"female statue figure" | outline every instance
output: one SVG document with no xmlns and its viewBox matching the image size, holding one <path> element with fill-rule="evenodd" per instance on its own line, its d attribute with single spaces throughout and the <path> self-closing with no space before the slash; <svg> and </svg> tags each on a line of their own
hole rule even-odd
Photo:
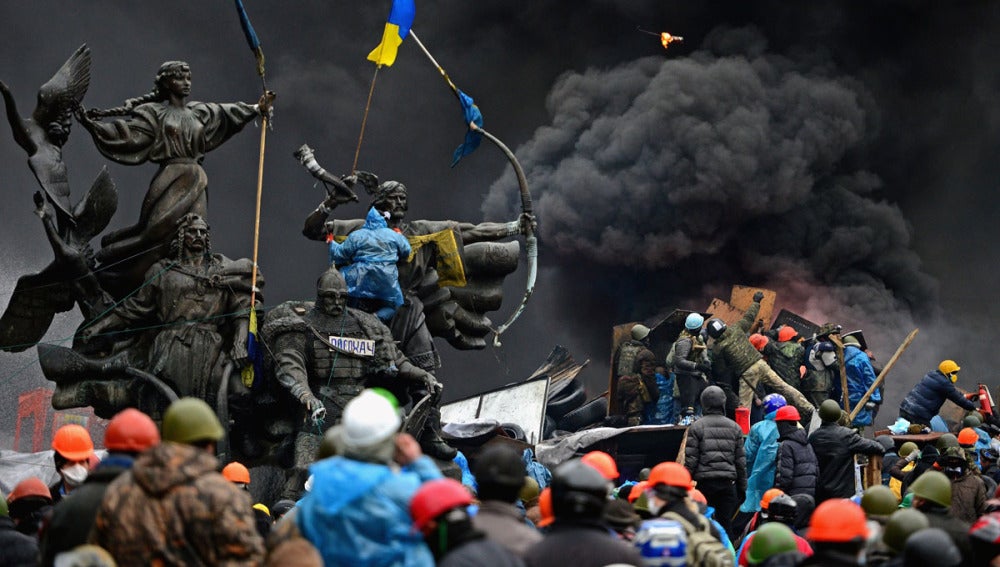
<svg viewBox="0 0 1000 567">
<path fill-rule="evenodd" d="M 274 93 L 263 95 L 257 104 L 187 102 L 191 89 L 191 71 L 187 62 L 169 61 L 162 64 L 156 76 L 154 90 L 143 96 L 127 100 L 122 107 L 106 110 L 77 111 L 76 116 L 83 127 L 90 132 L 100 153 L 111 160 L 128 165 L 136 165 L 149 161 L 160 165 L 142 202 L 138 223 L 110 233 L 104 237 L 96 259 L 104 266 L 115 264 L 112 268 L 101 272 L 102 282 L 118 297 L 132 290 L 152 264 L 167 255 L 169 244 L 176 232 L 179 220 L 189 213 L 207 217 L 207 176 L 201 165 L 206 153 L 218 147 L 258 116 L 270 111 Z M 100 119 L 105 117 L 122 117 L 106 122 Z"/>
</svg>

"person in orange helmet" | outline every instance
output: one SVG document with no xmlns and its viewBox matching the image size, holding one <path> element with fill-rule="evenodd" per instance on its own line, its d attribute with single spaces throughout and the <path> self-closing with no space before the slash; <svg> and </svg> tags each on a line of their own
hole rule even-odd
<svg viewBox="0 0 1000 567">
<path fill-rule="evenodd" d="M 54 463 L 60 477 L 59 481 L 50 487 L 54 504 L 58 503 L 64 496 L 83 484 L 90 471 L 90 460 L 94 453 L 94 444 L 88 431 L 79 424 L 68 424 L 59 428 L 53 437 L 52 446 Z"/>
<path fill-rule="evenodd" d="M 87 543 L 99 507 L 109 484 L 122 473 L 131 469 L 134 459 L 145 450 L 160 443 L 160 434 L 156 425 L 150 417 L 134 408 L 128 408 L 117 414 L 110 421 L 104 435 L 104 445 L 109 453 L 88 476 L 85 482 L 73 492 L 73 497 L 65 499 L 54 506 L 52 517 L 41 539 L 40 548 L 43 565 L 52 565 L 57 554 Z"/>
<path fill-rule="evenodd" d="M 35 477 L 30 477 L 19 482 L 7 497 L 8 513 L 18 532 L 32 537 L 37 542 L 39 531 L 43 518 L 47 516 L 51 509 L 52 503 L 51 493 L 43 481 Z"/>
<path fill-rule="evenodd" d="M 250 477 L 250 473 L 246 466 L 241 463 L 233 461 L 226 465 L 221 472 L 224 477 L 241 489 L 249 491 Z"/>
<path fill-rule="evenodd" d="M 35 539 L 22 533 L 18 532 L 13 521 L 8 515 L 8 507 L 5 495 L 0 491 L 0 550 L 3 550 L 3 559 L 0 563 L 7 565 L 33 565 L 37 562 L 38 552 L 38 546 Z"/>
<path fill-rule="evenodd" d="M 849 500 L 836 498 L 825 501 L 819 505 L 811 517 L 806 537 L 815 552 L 799 566 L 818 566 L 829 567 L 854 566 L 862 564 L 866 540 L 870 536 L 866 517 L 861 507 Z"/>
</svg>

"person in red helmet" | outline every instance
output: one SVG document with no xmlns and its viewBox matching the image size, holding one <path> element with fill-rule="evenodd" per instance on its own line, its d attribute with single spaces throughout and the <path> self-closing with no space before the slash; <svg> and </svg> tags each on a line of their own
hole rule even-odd
<svg viewBox="0 0 1000 567">
<path fill-rule="evenodd" d="M 410 503 L 410 512 L 416 530 L 423 535 L 424 540 L 434 556 L 437 567 L 458 567 L 470 565 L 487 565 L 499 567 L 524 567 L 521 559 L 497 543 L 487 538 L 484 533 L 474 528 L 467 508 L 472 502 L 472 496 L 462 484 L 449 478 L 426 481 L 414 495 Z"/>
<path fill-rule="evenodd" d="M 862 565 L 865 543 L 869 535 L 869 530 L 864 512 L 857 504 L 845 499 L 831 499 L 819 505 L 812 515 L 806 537 L 812 546 L 814 554 L 801 563 L 802 567 L 811 566 L 836 567 Z"/>
<path fill-rule="evenodd" d="M 43 518 L 48 515 L 52 505 L 51 493 L 43 481 L 35 477 L 30 477 L 19 482 L 7 497 L 8 513 L 17 531 L 30 537 L 37 542 L 39 531 Z"/>
<path fill-rule="evenodd" d="M 38 546 L 35 539 L 25 534 L 18 532 L 13 521 L 8 515 L 8 504 L 5 496 L 0 491 L 0 550 L 3 550 L 3 558 L 0 563 L 6 565 L 33 565 L 37 562 L 38 552 Z"/>
<path fill-rule="evenodd" d="M 90 460 L 94 453 L 94 445 L 89 433 L 84 427 L 76 424 L 68 424 L 61 427 L 56 431 L 52 441 L 53 457 L 56 469 L 60 476 L 60 480 L 50 487 L 53 503 L 57 503 L 66 495 L 82 484 L 86 479 L 90 470 Z"/>
<path fill-rule="evenodd" d="M 48 527 L 43 533 L 40 544 L 42 565 L 52 565 L 57 555 L 86 543 L 100 505 L 109 484 L 123 472 L 130 469 L 136 456 L 147 449 L 160 443 L 160 434 L 156 425 L 149 416 L 133 408 L 127 408 L 113 417 L 105 431 L 104 442 L 108 455 L 90 474 L 82 485 L 72 493 L 73 497 L 65 499 L 55 506 Z"/>
</svg>

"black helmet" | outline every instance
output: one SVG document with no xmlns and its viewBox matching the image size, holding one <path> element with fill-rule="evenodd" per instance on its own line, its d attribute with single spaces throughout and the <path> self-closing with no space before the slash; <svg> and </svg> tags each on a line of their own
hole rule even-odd
<svg viewBox="0 0 1000 567">
<path fill-rule="evenodd" d="M 487 446 L 480 454 L 474 464 L 473 471 L 478 483 L 497 485 L 520 488 L 524 484 L 526 471 L 525 466 L 518 451 L 511 446 L 499 444 Z"/>
<path fill-rule="evenodd" d="M 936 567 L 956 567 L 962 563 L 962 555 L 947 532 L 938 528 L 926 528 L 912 534 L 906 541 L 903 553 L 903 564 L 908 565 L 932 565 Z"/>
<path fill-rule="evenodd" d="M 566 462 L 558 466 L 552 473 L 551 491 L 554 516 L 558 518 L 596 519 L 601 518 L 608 493 L 608 481 L 594 468 L 577 458 Z"/>
<path fill-rule="evenodd" d="M 795 521 L 798 514 L 798 505 L 794 499 L 786 494 L 780 494 L 771 499 L 768 505 L 766 512 L 769 521 L 776 521 L 791 526 Z"/>
<path fill-rule="evenodd" d="M 718 339 L 725 331 L 727 327 L 726 323 L 721 320 L 722 319 L 714 318 L 708 321 L 706 327 L 707 333 L 710 337 Z"/>
</svg>

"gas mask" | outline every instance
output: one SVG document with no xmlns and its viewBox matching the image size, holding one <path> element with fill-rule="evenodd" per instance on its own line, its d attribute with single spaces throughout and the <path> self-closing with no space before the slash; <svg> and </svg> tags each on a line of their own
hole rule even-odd
<svg viewBox="0 0 1000 567">
<path fill-rule="evenodd" d="M 66 485 L 74 488 L 79 486 L 85 481 L 88 476 L 89 470 L 85 464 L 81 463 L 77 463 L 60 469 L 60 473 Z"/>
</svg>

